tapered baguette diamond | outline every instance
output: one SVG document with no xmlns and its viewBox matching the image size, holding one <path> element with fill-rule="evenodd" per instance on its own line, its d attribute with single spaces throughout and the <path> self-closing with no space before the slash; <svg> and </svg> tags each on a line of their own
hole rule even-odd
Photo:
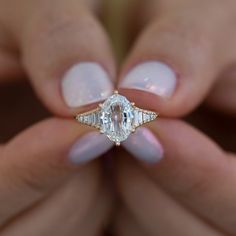
<svg viewBox="0 0 236 236">
<path fill-rule="evenodd" d="M 100 128 L 100 110 L 98 109 L 94 109 L 96 110 L 92 110 L 92 111 L 77 115 L 76 118 L 79 122 L 84 124 L 89 125 L 96 128 Z"/>
<path fill-rule="evenodd" d="M 101 133 L 106 134 L 109 139 L 113 141 L 117 144 L 127 139 L 131 133 L 138 127 L 153 120 L 157 118 L 157 114 L 154 112 L 141 109 L 135 106 L 130 102 L 128 101 L 126 97 L 122 96 L 117 93 L 115 93 L 107 99 L 104 103 L 100 105 L 100 107 L 94 110 L 81 114 L 77 115 L 76 118 L 79 122 L 100 129 Z"/>
</svg>

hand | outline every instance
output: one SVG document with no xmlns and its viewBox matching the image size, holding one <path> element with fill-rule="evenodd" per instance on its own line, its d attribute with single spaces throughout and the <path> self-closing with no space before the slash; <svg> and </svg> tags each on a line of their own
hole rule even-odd
<svg viewBox="0 0 236 236">
<path fill-rule="evenodd" d="M 6 135 L 13 126 L 18 129 L 32 122 L 24 122 L 28 119 L 33 121 L 38 119 L 38 105 L 31 96 L 27 96 L 23 84 L 22 79 L 27 74 L 30 82 L 41 100 L 57 117 L 48 118 L 26 129 L 0 146 L 0 235 L 44 236 L 49 235 L 97 235 L 102 232 L 110 212 L 111 198 L 104 179 L 100 159 L 87 165 L 86 162 L 99 156 L 112 147 L 111 143 L 103 135 L 98 139 L 98 134 L 72 120 L 73 115 L 88 104 L 103 98 L 114 89 L 110 78 L 114 72 L 114 64 L 106 36 L 93 14 L 91 8 L 95 8 L 94 4 L 88 6 L 81 1 L 41 1 L 26 0 L 22 1 L 0 1 L 0 49 L 1 119 L 1 140 L 5 140 L 4 129 Z M 88 86 L 92 84 L 94 88 L 93 94 L 87 94 Z M 16 80 L 21 81 L 15 85 L 8 84 L 15 84 Z M 16 88 L 13 92 L 11 86 Z"/>
<path fill-rule="evenodd" d="M 196 1 L 163 1 L 152 1 L 152 5 L 141 3 L 141 11 L 133 15 L 150 16 L 144 28 L 122 69 L 119 86 L 121 92 L 138 104 L 161 113 L 161 118 L 145 128 L 141 128 L 122 145 L 133 157 L 145 162 L 138 162 L 124 151 L 117 156 L 117 179 L 119 191 L 124 204 L 117 217 L 115 228 L 117 235 L 178 235 L 182 236 L 197 235 L 235 235 L 236 231 L 235 217 L 236 213 L 235 203 L 236 193 L 234 188 L 236 181 L 236 155 L 228 151 L 235 151 L 235 121 L 230 124 L 229 120 L 233 120 L 236 114 L 235 97 L 236 85 L 232 65 L 235 58 L 234 41 L 236 34 L 232 24 L 235 20 L 236 5 L 234 1 L 221 2 L 205 1 L 200 4 Z M 198 127 L 206 127 L 200 131 L 183 121 L 176 119 L 192 112 L 203 100 L 208 109 L 212 107 L 231 116 L 231 119 L 221 114 L 222 119 L 218 119 L 219 113 L 213 113 L 215 116 L 205 116 L 197 113 L 198 118 L 205 117 Z M 218 144 L 211 139 L 210 135 L 216 139 Z M 222 150 L 224 146 L 229 150 Z"/>
</svg>

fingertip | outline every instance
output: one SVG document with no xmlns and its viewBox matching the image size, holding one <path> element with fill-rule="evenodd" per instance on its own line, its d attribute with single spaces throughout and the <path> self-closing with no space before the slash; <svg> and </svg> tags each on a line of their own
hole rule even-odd
<svg viewBox="0 0 236 236">
<path fill-rule="evenodd" d="M 83 62 L 73 66 L 67 71 L 62 79 L 61 83 L 61 87 L 63 98 L 67 106 L 71 108 L 81 107 L 102 101 L 109 97 L 114 91 L 114 87 L 111 79 L 103 68 L 98 64 L 94 62 Z"/>
<path fill-rule="evenodd" d="M 137 65 L 125 75 L 125 77 L 121 80 L 119 84 L 119 88 L 133 89 L 150 93 L 162 97 L 167 98 L 172 96 L 176 88 L 177 82 L 177 78 L 176 74 L 172 68 L 166 64 L 159 61 L 147 61 Z"/>
<path fill-rule="evenodd" d="M 114 143 L 109 140 L 105 135 L 101 135 L 101 134 L 95 131 L 96 132 L 91 132 L 78 139 L 72 146 L 69 151 L 68 156 L 70 162 L 76 165 L 80 165 L 86 163 L 103 154 L 104 154 L 114 146 Z"/>
<path fill-rule="evenodd" d="M 122 147 L 123 147 L 131 154 L 137 159 L 146 163 L 149 165 L 153 165 L 156 164 L 164 158 L 164 150 L 158 138 L 147 128 L 138 128 L 135 132 L 135 133 L 130 135 L 129 138 L 122 143 Z"/>
<path fill-rule="evenodd" d="M 57 118 L 51 118 L 34 125 L 18 135 L 6 145 L 5 149 L 7 149 L 6 152 L 10 159 L 6 160 L 8 164 L 13 163 L 21 165 L 18 158 L 20 156 L 21 161 L 24 168 L 35 168 L 39 170 L 47 169 L 49 170 L 55 168 L 56 172 L 63 168 L 66 172 L 70 172 L 71 167 L 75 167 L 88 162 L 102 155 L 112 148 L 113 144 L 105 137 L 99 137 L 100 134 L 87 127 L 79 125 L 76 121 Z M 50 175 L 50 171 L 46 174 Z"/>
<path fill-rule="evenodd" d="M 134 102 L 138 104 L 143 104 L 159 112 L 166 117 L 177 117 L 182 116 L 192 111 L 202 102 L 213 85 L 217 75 L 222 68 L 222 63 L 228 60 L 227 56 L 221 56 L 222 60 L 218 60 L 216 56 L 218 51 L 214 49 L 215 45 L 208 42 L 212 35 L 202 36 L 202 32 L 197 29 L 189 29 L 182 21 L 182 19 L 176 19 L 171 16 L 167 17 L 162 16 L 153 19 L 139 37 L 122 68 L 118 84 L 119 90 L 127 96 L 135 99 Z"/>
<path fill-rule="evenodd" d="M 63 1 L 59 3 L 57 8 L 47 9 L 47 15 L 43 17 L 45 11 L 43 3 L 37 10 L 31 9 L 36 12 L 31 23 L 26 25 L 20 38 L 23 64 L 29 75 L 29 78 L 38 96 L 47 107 L 51 111 L 55 114 L 64 117 L 68 117 L 82 110 L 86 107 L 96 103 L 102 101 L 112 93 L 116 69 L 115 62 L 108 37 L 100 24 L 91 11 L 84 7 L 83 3 L 79 2 L 71 4 L 68 2 Z M 37 34 L 36 30 L 40 29 L 40 35 Z"/>
</svg>

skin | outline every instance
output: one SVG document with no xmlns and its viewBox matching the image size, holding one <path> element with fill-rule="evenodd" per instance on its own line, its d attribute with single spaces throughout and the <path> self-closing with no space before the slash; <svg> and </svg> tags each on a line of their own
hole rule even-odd
<svg viewBox="0 0 236 236">
<path fill-rule="evenodd" d="M 201 1 L 201 8 L 198 1 L 154 1 L 140 11 L 144 21 L 134 44 L 121 70 L 121 76 L 135 64 L 144 59 L 154 59 L 169 62 L 177 72 L 179 76 L 179 83 L 175 94 L 169 99 L 162 99 L 151 95 L 141 96 L 130 90 L 123 91 L 126 95 L 136 99 L 137 103 L 142 104 L 149 103 L 153 109 L 159 111 L 162 117 L 156 122 L 151 123 L 149 127 L 161 142 L 164 148 L 164 158 L 158 163 L 152 166 L 140 163 L 124 152 L 117 154 L 116 168 L 117 185 L 124 204 L 118 213 L 114 229 L 120 235 L 236 235 L 235 218 L 236 211 L 234 201 L 236 195 L 232 187 L 236 183 L 235 168 L 235 132 L 235 86 L 234 69 L 235 49 L 233 41 L 236 32 L 231 27 L 235 21 L 235 2 L 231 1 L 224 2 L 216 1 Z M 204 108 L 198 109 L 192 116 L 187 119 L 192 125 L 178 119 L 196 109 L 199 104 L 203 104 Z M 228 37 L 230 32 L 232 38 Z"/>
<path fill-rule="evenodd" d="M 165 154 L 163 159 L 159 164 L 150 166 L 140 163 L 121 150 L 116 153 L 117 159 L 115 163 L 116 171 L 117 190 L 122 202 L 113 224 L 114 235 L 234 235 L 236 231 L 235 225 L 235 197 L 236 167 L 234 151 L 235 144 L 233 136 L 236 132 L 228 123 L 229 117 L 236 118 L 235 96 L 234 61 L 236 54 L 234 45 L 236 33 L 234 29 L 236 5 L 234 0 L 220 1 L 206 1 L 174 0 L 144 1 L 130 3 L 131 11 L 125 22 L 129 22 L 129 36 L 125 27 L 121 33 L 129 37 L 132 47 L 118 71 L 108 38 L 101 25 L 95 16 L 100 10 L 98 1 L 53 0 L 49 2 L 32 0 L 16 1 L 2 1 L 0 11 L 0 80 L 1 86 L 28 76 L 28 80 L 41 102 L 54 116 L 32 125 L 33 121 L 41 120 L 45 116 L 38 113 L 35 118 L 31 113 L 28 121 L 11 130 L 11 135 L 27 126 L 31 126 L 15 136 L 7 135 L 6 142 L 0 146 L 0 235 L 41 235 L 95 235 L 101 234 L 103 228 L 109 217 L 111 197 L 107 190 L 100 159 L 84 166 L 76 167 L 68 163 L 65 155 L 75 140 L 90 130 L 68 119 L 82 109 L 68 109 L 61 96 L 59 87 L 61 75 L 74 63 L 80 61 L 95 61 L 103 65 L 112 79 L 118 81 L 136 64 L 145 60 L 159 60 L 169 63 L 175 70 L 179 79 L 176 91 L 169 100 L 147 94 L 140 96 L 133 91 L 125 90 L 119 91 L 141 106 L 150 103 L 150 108 L 161 113 L 162 118 L 148 126 L 164 146 Z M 208 108 L 213 108 L 225 115 L 215 128 L 210 120 L 208 129 L 204 128 L 199 117 L 204 117 L 205 112 L 195 113 L 198 122 L 191 124 L 179 119 L 192 112 L 202 103 Z M 18 103 L 23 96 L 16 97 L 17 88 L 7 94 L 9 101 L 13 95 Z M 14 117 L 26 116 L 20 110 Z M 131 19 L 139 13 L 140 19 Z M 193 129 L 193 124 L 202 130 Z M 4 116 L 1 121 L 10 119 Z M 9 135 L 10 126 L 5 132 Z M 27 99 L 31 105 L 33 100 Z M 28 103 L 23 102 L 22 108 Z M 214 143 L 213 138 L 219 143 Z"/>
<path fill-rule="evenodd" d="M 106 65 L 110 74 L 114 74 L 114 62 L 107 37 L 95 17 L 97 9 L 97 2 L 79 1 L 27 1 L 22 2 L 14 1 L 1 1 L 0 20 L 0 66 L 1 103 L 4 111 L 1 117 L 1 141 L 6 141 L 0 147 L 1 164 L 0 169 L 0 235 L 31 235 L 59 235 L 97 235 L 102 234 L 107 223 L 111 208 L 112 199 L 103 174 L 103 169 L 100 159 L 91 163 L 80 166 L 72 165 L 67 158 L 67 154 L 75 141 L 91 130 L 70 119 L 75 111 L 70 110 L 64 103 L 59 88 L 61 74 L 75 61 L 94 60 Z M 53 116 L 49 116 L 26 85 L 26 73 L 30 83 L 46 108 L 50 110 Z M 83 35 L 98 39 L 96 44 L 90 42 Z M 69 16 L 63 12 L 70 12 Z"/>
</svg>

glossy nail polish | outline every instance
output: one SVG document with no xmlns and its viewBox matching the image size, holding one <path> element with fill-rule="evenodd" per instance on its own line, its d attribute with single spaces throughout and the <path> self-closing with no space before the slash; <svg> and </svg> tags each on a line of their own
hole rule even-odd
<svg viewBox="0 0 236 236">
<path fill-rule="evenodd" d="M 86 134 L 78 139 L 73 145 L 69 152 L 69 160 L 74 164 L 82 164 L 92 160 L 104 154 L 115 145 L 105 136 L 95 131 Z"/>
<path fill-rule="evenodd" d="M 99 64 L 91 62 L 83 62 L 75 65 L 66 72 L 61 82 L 62 94 L 64 98 L 66 104 L 70 107 L 78 107 L 83 106 L 94 103 L 104 100 L 111 95 L 114 89 L 111 81 L 109 77 L 103 68 Z"/>
<path fill-rule="evenodd" d="M 128 139 L 122 143 L 122 146 L 131 154 L 138 159 L 145 162 L 150 164 L 154 164 L 158 162 L 163 158 L 164 152 L 163 148 L 157 137 L 147 128 L 138 128 L 135 132 L 134 134 L 130 135 Z"/>
<path fill-rule="evenodd" d="M 149 61 L 139 64 L 132 69 L 128 73 L 121 81 L 118 88 L 134 89 L 143 91 L 155 94 L 162 97 L 170 97 L 174 93 L 176 85 L 176 77 L 175 73 L 168 65 L 161 62 L 155 61 Z"/>
</svg>

